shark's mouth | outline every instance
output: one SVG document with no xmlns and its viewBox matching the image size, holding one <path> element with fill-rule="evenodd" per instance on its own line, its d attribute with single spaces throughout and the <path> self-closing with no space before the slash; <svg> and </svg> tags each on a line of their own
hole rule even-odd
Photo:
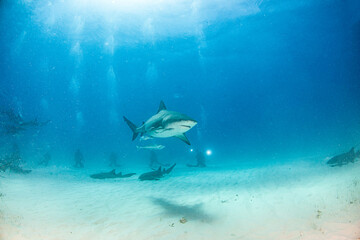
<svg viewBox="0 0 360 240">
<path fill-rule="evenodd" d="M 191 127 L 187 125 L 180 125 L 183 127 L 189 128 L 190 130 Z"/>
</svg>

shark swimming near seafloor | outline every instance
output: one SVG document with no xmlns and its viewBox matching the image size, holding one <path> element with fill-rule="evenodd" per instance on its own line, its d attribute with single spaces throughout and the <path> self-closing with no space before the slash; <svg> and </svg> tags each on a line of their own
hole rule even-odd
<svg viewBox="0 0 360 240">
<path fill-rule="evenodd" d="M 352 163 L 354 163 L 356 158 L 360 157 L 360 150 L 357 152 L 355 152 L 355 148 L 353 147 L 348 152 L 337 155 L 333 157 L 329 160 L 326 163 L 332 167 L 338 166 L 342 166 L 347 164 L 351 162 Z"/>
<path fill-rule="evenodd" d="M 148 180 L 158 180 L 163 177 L 164 177 L 165 174 L 169 174 L 173 169 L 176 165 L 176 163 L 167 169 L 163 168 L 163 170 L 161 166 L 158 168 L 158 170 L 153 171 L 141 174 L 139 177 L 139 178 L 141 181 Z"/>
<path fill-rule="evenodd" d="M 163 101 L 161 101 L 159 107 L 158 112 L 147 120 L 142 126 L 138 127 L 129 120 L 124 116 L 125 121 L 132 131 L 133 135 L 132 140 L 136 139 L 139 133 L 142 135 L 147 135 L 154 138 L 162 138 L 175 137 L 180 139 L 190 146 L 190 142 L 184 134 L 197 124 L 197 121 L 196 121 L 184 114 L 173 111 L 168 111 Z"/>
<path fill-rule="evenodd" d="M 124 174 L 124 176 L 121 172 L 117 174 L 116 173 L 114 168 L 112 171 L 108 172 L 101 173 L 95 174 L 90 175 L 91 178 L 97 179 L 101 179 L 116 178 L 127 178 L 132 176 L 136 174 L 134 173 Z"/>
</svg>

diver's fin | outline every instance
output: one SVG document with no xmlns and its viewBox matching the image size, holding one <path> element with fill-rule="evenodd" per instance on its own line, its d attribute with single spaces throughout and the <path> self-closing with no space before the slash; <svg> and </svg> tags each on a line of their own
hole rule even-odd
<svg viewBox="0 0 360 240">
<path fill-rule="evenodd" d="M 186 134 L 182 134 L 174 136 L 175 137 L 176 137 L 185 142 L 186 144 L 191 145 L 188 139 L 185 135 Z"/>
<path fill-rule="evenodd" d="M 166 107 L 163 101 L 161 100 L 158 111 L 157 113 L 158 113 L 162 110 L 166 110 Z"/>
<path fill-rule="evenodd" d="M 132 130 L 133 134 L 132 140 L 135 140 L 137 138 L 138 134 L 136 125 L 134 124 L 130 121 L 124 116 L 123 115 L 124 120 L 130 128 Z"/>
</svg>

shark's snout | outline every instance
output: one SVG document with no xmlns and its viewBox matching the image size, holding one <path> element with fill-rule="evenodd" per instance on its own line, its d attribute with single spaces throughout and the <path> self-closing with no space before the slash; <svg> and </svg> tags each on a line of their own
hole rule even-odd
<svg viewBox="0 0 360 240">
<path fill-rule="evenodd" d="M 192 120 L 188 122 L 190 123 L 189 124 L 190 128 L 195 127 L 193 126 L 197 125 L 197 121 L 193 120 Z"/>
</svg>

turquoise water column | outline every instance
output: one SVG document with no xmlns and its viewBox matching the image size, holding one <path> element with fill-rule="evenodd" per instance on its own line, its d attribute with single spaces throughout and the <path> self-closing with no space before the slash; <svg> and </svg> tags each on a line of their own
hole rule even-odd
<svg viewBox="0 0 360 240">
<path fill-rule="evenodd" d="M 74 24 L 71 29 L 70 32 L 72 36 L 72 40 L 70 54 L 73 58 L 74 64 L 74 72 L 72 77 L 69 83 L 69 89 L 73 96 L 75 105 L 76 129 L 76 139 L 74 140 L 79 140 L 81 134 L 81 130 L 84 124 L 84 119 L 83 114 L 81 110 L 80 98 L 81 86 L 81 82 L 84 70 L 83 65 L 83 53 L 81 40 L 82 38 L 84 23 L 83 17 L 79 15 L 75 15 L 73 20 Z"/>
</svg>

